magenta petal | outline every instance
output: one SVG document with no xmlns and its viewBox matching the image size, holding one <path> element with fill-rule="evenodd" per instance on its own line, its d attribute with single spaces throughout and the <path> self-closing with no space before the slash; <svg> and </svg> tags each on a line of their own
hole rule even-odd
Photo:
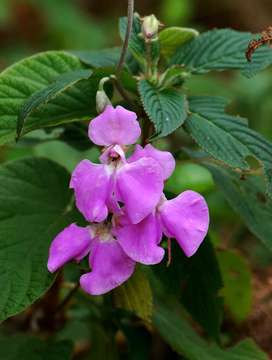
<svg viewBox="0 0 272 360">
<path fill-rule="evenodd" d="M 135 151 L 132 155 L 128 160 L 128 162 L 133 162 L 143 157 L 150 157 L 154 159 L 158 162 L 161 167 L 164 181 L 165 180 L 171 176 L 175 168 L 175 160 L 173 156 L 170 152 L 158 150 L 150 144 L 147 144 L 143 149 L 140 145 L 136 145 Z"/>
<path fill-rule="evenodd" d="M 49 257 L 47 265 L 49 271 L 54 272 L 62 266 L 69 261 L 78 257 L 87 250 L 90 246 L 91 241 L 91 237 L 88 228 L 83 228 L 78 226 L 74 224 L 73 223 L 57 235 L 51 244 L 49 251 Z"/>
<path fill-rule="evenodd" d="M 127 214 L 131 222 L 134 224 L 138 223 L 153 211 L 158 203 L 162 193 L 163 187 L 163 180 L 159 164 L 151 158 L 142 158 L 137 161 L 123 166 L 118 170 L 116 178 L 116 188 L 119 200 L 124 203 Z"/>
<path fill-rule="evenodd" d="M 73 172 L 70 184 L 70 187 L 74 189 L 76 202 L 77 207 L 88 221 L 93 222 L 100 222 L 106 219 L 108 212 L 106 202 L 109 196 L 111 188 L 111 174 L 107 165 L 103 165 L 91 163 L 89 160 L 82 160 L 77 166 Z"/>
<path fill-rule="evenodd" d="M 204 239 L 207 233 L 209 224 L 209 212 L 207 204 L 204 198 L 199 194 L 193 191 L 185 191 L 175 198 L 165 202 L 160 206 L 159 210 L 163 227 L 167 235 L 176 239 L 183 250 L 186 256 L 190 257 L 195 253 Z"/>
<path fill-rule="evenodd" d="M 163 259 L 164 253 L 164 249 L 157 245 L 160 243 L 162 235 L 161 229 L 155 216 L 151 214 L 139 223 L 134 225 L 133 224 L 125 225 L 116 229 L 116 237 L 119 243 L 122 247 L 125 252 L 129 257 L 135 261 L 146 265 L 150 265 L 159 263 Z"/>
<path fill-rule="evenodd" d="M 108 105 L 103 113 L 102 113 L 91 121 L 89 127 L 89 138 L 96 144 L 102 146 L 108 146 L 116 144 L 123 145 L 129 145 L 135 143 L 141 134 L 141 130 L 139 124 L 137 120 L 137 115 L 133 112 L 127 110 L 121 106 L 114 108 L 112 106 Z"/>
<path fill-rule="evenodd" d="M 135 262 L 128 257 L 114 238 L 112 241 L 102 241 L 94 240 L 91 251 L 90 260 L 90 264 L 92 271 L 81 276 L 80 280 L 80 284 L 83 290 L 92 295 L 101 295 L 117 287 L 123 283 L 133 274 L 135 266 Z"/>
</svg>

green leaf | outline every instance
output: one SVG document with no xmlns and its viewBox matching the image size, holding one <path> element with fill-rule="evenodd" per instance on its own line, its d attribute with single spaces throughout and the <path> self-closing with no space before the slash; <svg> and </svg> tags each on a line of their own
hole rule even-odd
<svg viewBox="0 0 272 360">
<path fill-rule="evenodd" d="M 70 210 L 71 194 L 68 188 L 70 174 L 63 168 L 50 160 L 35 158 L 29 158 L 12 162 L 0 167 L 0 179 L 1 183 L 0 194 L 0 283 L 1 288 L 0 309 L 0 321 L 22 311 L 40 297 L 52 284 L 54 277 L 47 270 L 48 248 L 54 236 L 69 223 L 72 222 Z"/>
<path fill-rule="evenodd" d="M 234 347 L 224 350 L 213 344 L 208 344 L 199 336 L 182 316 L 179 309 L 179 312 L 173 310 L 174 306 L 171 306 L 161 303 L 156 305 L 153 320 L 155 326 L 165 341 L 179 354 L 183 356 L 188 360 L 254 360 L 268 360 L 268 356 L 258 348 L 256 344 L 250 339 L 244 340 Z M 175 308 L 179 307 L 176 303 Z"/>
<path fill-rule="evenodd" d="M 147 80 L 140 80 L 138 86 L 139 91 L 144 108 L 150 119 L 154 125 L 155 129 L 155 136 L 160 137 L 166 136 L 171 133 L 183 124 L 186 118 L 187 114 L 187 102 L 185 96 L 178 91 L 174 89 L 169 89 L 159 90 Z"/>
<path fill-rule="evenodd" d="M 85 64 L 89 66 L 97 68 L 97 67 L 101 67 L 105 68 L 110 67 L 115 67 L 118 63 L 120 56 L 120 51 L 121 53 L 120 47 L 115 47 L 111 48 L 108 48 L 100 50 L 82 51 L 71 51 L 72 54 L 76 56 Z"/>
<path fill-rule="evenodd" d="M 183 66 L 177 65 L 173 65 L 175 66 L 168 67 L 166 71 L 162 74 L 161 75 L 158 82 L 158 86 L 160 90 L 164 88 L 169 88 L 169 87 L 182 85 L 184 81 L 189 75 L 187 71 L 185 70 Z"/>
<path fill-rule="evenodd" d="M 267 185 L 267 191 L 272 198 L 272 167 L 271 163 L 272 153 L 272 144 L 255 131 L 249 128 L 245 120 L 235 116 L 226 114 L 224 110 L 227 102 L 224 98 L 214 97 L 197 96 L 189 99 L 189 106 L 191 114 L 187 119 L 185 125 L 185 129 L 202 148 L 210 155 L 217 160 L 221 161 L 232 168 L 237 168 L 246 173 L 251 169 L 250 162 L 252 157 L 257 160 L 262 164 Z"/>
<path fill-rule="evenodd" d="M 28 117 L 30 117 L 32 113 L 38 111 L 39 108 L 55 98 L 66 90 L 70 88 L 81 80 L 90 78 L 92 74 L 92 70 L 78 70 L 72 72 L 66 73 L 57 78 L 55 81 L 45 88 L 37 91 L 32 94 L 23 105 L 20 110 L 18 115 L 17 126 L 17 137 L 19 138 L 23 129 L 25 123 Z"/>
<path fill-rule="evenodd" d="M 250 41 L 254 37 L 251 33 L 241 32 L 229 29 L 221 29 L 219 30 L 213 30 L 203 33 L 192 41 L 179 48 L 176 52 L 171 60 L 171 64 L 184 64 L 193 74 L 201 74 L 213 70 L 237 69 L 242 71 L 247 77 L 263 69 L 272 63 L 272 50 L 266 46 L 259 48 L 252 57 L 252 62 L 248 63 L 245 56 L 245 52 Z M 254 36 L 258 38 L 258 34 Z"/>
<path fill-rule="evenodd" d="M 159 34 L 159 42 L 160 40 L 162 54 L 166 57 L 169 57 L 173 55 L 177 48 L 181 46 L 195 38 L 195 37 L 199 35 L 198 31 L 195 30 L 195 29 L 179 27 L 170 27 L 163 29 Z"/>
<path fill-rule="evenodd" d="M 75 71 L 84 70 L 84 67 L 78 58 L 73 55 L 60 51 L 49 51 L 32 56 L 12 65 L 0 74 L 0 114 L 1 118 L 0 127 L 0 144 L 12 141 L 15 138 L 17 119 L 20 109 L 30 96 L 36 92 L 46 88 L 56 81 L 61 75 Z M 88 118 L 95 113 L 95 95 L 99 80 L 105 74 L 101 71 L 95 71 L 91 79 L 87 80 L 82 80 L 77 83 L 63 92 L 29 117 L 24 130 L 26 132 L 46 126 L 52 126 L 67 122 Z"/>
<path fill-rule="evenodd" d="M 224 287 L 221 292 L 221 294 L 224 298 L 224 303 L 228 308 L 233 318 L 238 322 L 245 320 L 249 314 L 251 309 L 252 301 L 252 296 L 251 273 L 249 266 L 247 262 L 244 257 L 232 251 L 225 250 L 223 251 L 218 251 L 217 256 L 218 261 L 223 279 Z"/>
<path fill-rule="evenodd" d="M 3 337 L 0 338 L 0 359 L 11 360 L 67 360 L 71 359 L 73 350 L 73 344 L 69 341 L 47 342 L 31 336 L 22 335 Z"/>
<path fill-rule="evenodd" d="M 269 249 L 272 250 L 272 200 L 265 195 L 263 180 L 259 177 L 255 176 L 249 176 L 244 179 L 242 179 L 235 173 L 227 169 L 220 168 L 210 164 L 206 164 L 212 173 L 214 180 L 216 184 L 222 192 L 228 202 L 241 217 L 253 234 L 260 238 Z"/>
<path fill-rule="evenodd" d="M 114 301 L 117 308 L 119 308 L 134 312 L 137 316 L 147 322 L 150 322 L 152 314 L 153 308 L 153 298 L 152 293 L 149 282 L 147 278 L 143 272 L 138 268 L 132 277 L 126 283 L 114 290 Z"/>
</svg>

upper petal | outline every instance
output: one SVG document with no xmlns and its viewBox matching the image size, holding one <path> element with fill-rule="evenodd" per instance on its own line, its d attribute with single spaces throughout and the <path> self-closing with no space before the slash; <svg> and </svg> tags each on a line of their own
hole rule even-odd
<svg viewBox="0 0 272 360">
<path fill-rule="evenodd" d="M 150 265 L 159 263 L 163 259 L 164 253 L 164 249 L 158 245 L 161 240 L 162 234 L 160 226 L 156 218 L 153 214 L 151 214 L 148 216 L 138 224 L 131 224 L 127 221 L 125 221 L 126 225 L 118 227 L 115 231 L 116 236 L 117 240 L 122 247 L 126 254 L 135 261 L 143 264 Z"/>
<path fill-rule="evenodd" d="M 154 159 L 158 162 L 161 167 L 164 181 L 165 180 L 171 176 L 175 168 L 175 160 L 173 156 L 170 152 L 166 151 L 162 151 L 157 149 L 150 144 L 148 144 L 143 148 L 139 145 L 137 144 L 134 152 L 130 158 L 129 157 L 128 162 L 133 162 L 143 157 L 150 157 Z"/>
<path fill-rule="evenodd" d="M 163 178 L 159 164 L 151 158 L 142 158 L 132 163 L 128 163 L 122 166 L 118 171 L 116 175 L 116 191 L 119 200 L 124 203 L 127 214 L 131 222 L 134 224 L 138 223 L 142 220 L 154 210 L 161 196 L 163 188 Z"/>
<path fill-rule="evenodd" d="M 49 271 L 54 272 L 70 260 L 78 258 L 81 254 L 86 252 L 90 246 L 91 241 L 91 237 L 88 228 L 80 227 L 74 224 L 67 227 L 61 232 L 57 235 L 51 244 L 49 251 L 49 257 L 47 265 Z"/>
<path fill-rule="evenodd" d="M 118 106 L 115 108 L 110 105 L 108 105 L 103 113 L 102 113 L 91 121 L 89 127 L 89 138 L 96 144 L 102 146 L 108 146 L 116 144 L 123 145 L 129 145 L 135 143 L 141 134 L 141 130 L 138 122 L 136 113 L 129 111 L 121 106 Z"/>
<path fill-rule="evenodd" d="M 133 274 L 135 266 L 135 262 L 128 257 L 116 240 L 101 242 L 97 239 L 93 241 L 90 258 L 90 265 L 93 270 L 89 273 L 82 275 L 80 279 L 80 284 L 84 291 L 92 295 L 101 295 L 117 287 L 123 283 Z"/>
<path fill-rule="evenodd" d="M 177 197 L 162 204 L 159 209 L 161 220 L 166 233 L 168 236 L 176 238 L 180 246 L 183 250 L 186 256 L 190 257 L 195 253 L 204 239 L 207 233 L 209 224 L 209 212 L 207 204 L 204 198 L 198 193 L 189 190 L 182 193 Z"/>
<path fill-rule="evenodd" d="M 109 196 L 111 189 L 111 174 L 107 165 L 96 164 L 92 163 L 88 160 L 82 160 L 73 171 L 70 183 L 70 187 L 74 189 L 76 202 L 77 207 L 88 221 L 93 222 L 100 222 L 106 219 L 108 212 L 106 202 Z"/>
</svg>

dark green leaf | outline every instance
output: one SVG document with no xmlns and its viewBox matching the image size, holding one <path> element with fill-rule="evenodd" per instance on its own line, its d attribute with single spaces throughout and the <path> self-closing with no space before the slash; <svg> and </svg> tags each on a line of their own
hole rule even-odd
<svg viewBox="0 0 272 360">
<path fill-rule="evenodd" d="M 249 76 L 263 69 L 272 63 L 272 50 L 266 46 L 259 48 L 252 57 L 252 62 L 248 63 L 245 56 L 246 49 L 250 41 L 255 36 L 250 33 L 242 32 L 229 29 L 222 29 L 218 30 L 212 30 L 204 33 L 197 37 L 192 41 L 179 48 L 176 52 L 171 60 L 171 64 L 184 64 L 192 73 L 201 74 L 213 70 L 238 69 L 242 71 L 245 75 Z M 258 37 L 258 33 L 255 37 Z"/>
<path fill-rule="evenodd" d="M 149 282 L 147 278 L 143 272 L 139 269 L 137 269 L 133 276 L 124 284 L 114 290 L 113 294 L 116 307 L 134 312 L 140 318 L 147 322 L 151 321 L 152 312 L 153 310 L 153 298 L 152 293 Z"/>
<path fill-rule="evenodd" d="M 16 127 L 18 114 L 21 107 L 33 93 L 40 91 L 53 84 L 60 75 L 74 71 L 83 70 L 84 66 L 76 56 L 60 51 L 50 51 L 32 56 L 16 63 L 4 71 L 0 75 L 0 114 L 1 118 L 0 129 L 0 144 L 9 142 L 15 139 Z M 26 132 L 46 126 L 52 126 L 81 119 L 87 119 L 96 113 L 95 108 L 95 95 L 100 77 L 105 76 L 105 72 L 96 70 L 91 79 L 80 81 L 49 102 L 45 106 L 41 106 L 37 112 L 28 118 L 27 124 L 23 130 Z"/>
<path fill-rule="evenodd" d="M 186 118 L 187 114 L 187 102 L 185 96 L 178 91 L 174 89 L 167 89 L 159 90 L 147 80 L 140 80 L 138 86 L 139 91 L 144 108 L 150 119 L 154 125 L 155 129 L 155 136 L 160 137 L 166 136 L 171 133 L 175 130 L 182 125 Z"/>
<path fill-rule="evenodd" d="M 71 194 L 68 188 L 69 175 L 66 170 L 52 161 L 36 158 L 30 158 L 9 163 L 0 168 L 0 179 L 1 183 L 0 196 L 0 284 L 1 288 L 0 307 L 0 320 L 3 320 L 23 310 L 44 294 L 55 278 L 47 272 L 48 248 L 54 236 L 68 224 L 72 222 L 70 210 Z"/>
<path fill-rule="evenodd" d="M 248 227 L 257 237 L 261 239 L 268 248 L 272 250 L 272 200 L 266 196 L 263 181 L 260 177 L 254 176 L 249 176 L 242 180 L 238 175 L 227 169 L 220 168 L 213 165 L 207 165 L 209 169 L 212 173 L 215 181 L 229 203 L 241 217 Z"/>
<path fill-rule="evenodd" d="M 242 255 L 240 255 L 232 251 L 223 250 L 225 251 L 218 251 L 217 255 L 218 261 L 223 279 L 224 284 L 224 288 L 222 289 L 221 294 L 224 298 L 224 303 L 228 308 L 232 316 L 235 320 L 239 322 L 245 320 L 249 314 L 251 309 L 252 301 L 252 296 L 251 273 L 249 266 L 247 262 Z"/>
<path fill-rule="evenodd" d="M 186 43 L 194 38 L 199 35 L 198 31 L 195 30 L 195 29 L 179 27 L 170 27 L 163 29 L 159 34 L 159 39 L 161 46 L 162 53 L 164 56 L 169 57 L 173 55 L 177 48 Z"/>
<path fill-rule="evenodd" d="M 166 342 L 178 353 L 183 356 L 188 360 L 258 360 L 268 360 L 268 356 L 258 348 L 252 340 L 248 339 L 244 340 L 234 347 L 224 350 L 215 345 L 206 343 L 193 329 L 181 315 L 181 313 L 173 310 L 174 306 L 170 307 L 161 303 L 156 305 L 153 320 L 155 326 Z M 176 308 L 178 307 L 176 303 Z"/>
<path fill-rule="evenodd" d="M 120 56 L 120 51 L 121 51 L 119 47 L 115 47 L 111 48 L 108 48 L 100 50 L 80 51 L 72 51 L 71 53 L 76 56 L 84 63 L 92 67 L 100 67 L 104 68 L 111 67 L 115 67 L 118 63 Z"/>
<path fill-rule="evenodd" d="M 0 358 L 4 360 L 67 360 L 71 359 L 73 348 L 73 344 L 69 341 L 47 342 L 43 341 L 38 338 L 22 335 L 7 337 L 0 337 Z"/>
<path fill-rule="evenodd" d="M 272 197 L 272 167 L 271 163 L 272 155 L 272 144 L 255 131 L 249 128 L 246 121 L 238 117 L 226 114 L 224 110 L 227 102 L 224 98 L 214 97 L 197 96 L 189 99 L 189 105 L 191 114 L 187 119 L 184 127 L 193 138 L 209 155 L 233 168 L 238 168 L 245 172 L 250 171 L 250 158 L 255 158 L 262 164 L 267 184 L 267 191 Z"/>
<path fill-rule="evenodd" d="M 47 87 L 37 91 L 32 94 L 23 105 L 20 110 L 18 115 L 17 126 L 17 137 L 20 137 L 22 131 L 25 123 L 27 119 L 32 113 L 37 111 L 41 106 L 46 104 L 80 81 L 84 79 L 88 79 L 92 74 L 92 70 L 78 70 L 76 71 L 70 72 L 60 76 L 52 83 Z"/>
</svg>

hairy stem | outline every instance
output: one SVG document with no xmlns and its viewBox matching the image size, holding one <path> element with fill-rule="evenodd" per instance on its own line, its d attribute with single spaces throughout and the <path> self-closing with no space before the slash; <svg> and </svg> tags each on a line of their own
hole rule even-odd
<svg viewBox="0 0 272 360">
<path fill-rule="evenodd" d="M 116 72 L 116 76 L 117 78 L 120 74 L 124 65 L 126 53 L 128 48 L 130 35 L 131 35 L 133 21 L 134 5 L 134 0 L 128 0 L 127 20 L 127 26 L 125 38 L 122 49 L 119 61 L 117 67 Z"/>
</svg>

